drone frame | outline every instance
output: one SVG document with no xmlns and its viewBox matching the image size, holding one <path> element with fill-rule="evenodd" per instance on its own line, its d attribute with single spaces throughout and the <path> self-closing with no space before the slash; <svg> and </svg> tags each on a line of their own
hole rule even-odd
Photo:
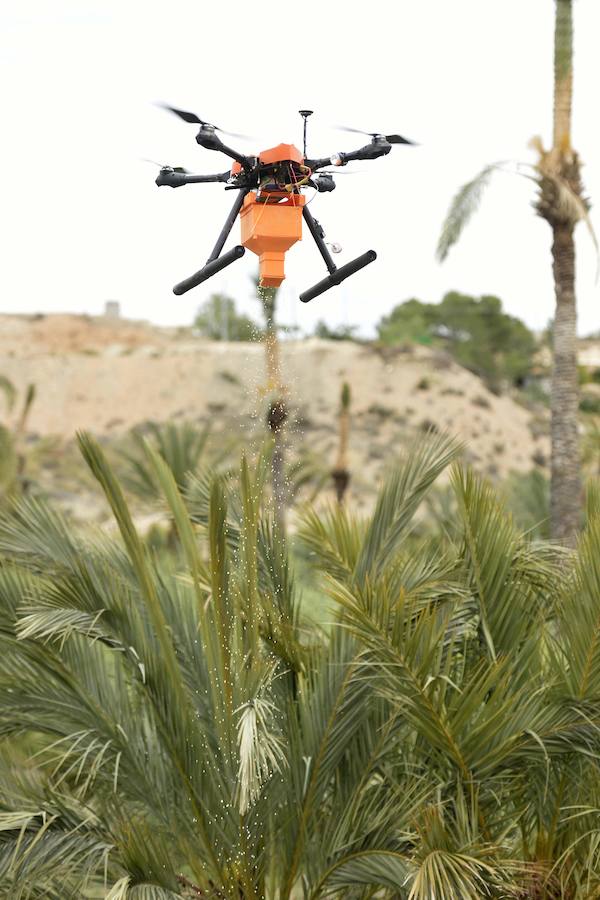
<svg viewBox="0 0 600 900">
<path fill-rule="evenodd" d="M 257 202 L 257 193 L 250 196 L 252 191 L 265 194 L 264 202 L 277 195 L 277 190 L 262 187 L 260 183 L 260 170 L 277 163 L 300 164 L 310 172 L 304 183 L 324 192 L 333 190 L 336 186 L 331 173 L 323 174 L 320 180 L 312 180 L 312 176 L 326 166 L 341 167 L 352 161 L 376 159 L 390 152 L 392 145 L 383 134 L 372 134 L 370 143 L 354 151 L 336 153 L 327 157 L 312 159 L 306 157 L 306 119 L 311 111 L 301 110 L 304 121 L 304 155 L 292 145 L 280 145 L 255 157 L 245 155 L 224 144 L 216 133 L 216 127 L 203 122 L 196 137 L 197 144 L 207 149 L 223 153 L 234 161 L 232 171 L 208 175 L 197 175 L 176 171 L 170 167 L 162 167 L 156 181 L 156 185 L 176 187 L 192 183 L 226 183 L 225 189 L 239 191 L 205 265 L 195 273 L 175 285 L 173 293 L 180 295 L 199 285 L 243 256 L 246 248 L 240 243 L 221 256 L 223 248 L 237 218 L 251 204 Z M 374 250 L 369 250 L 342 266 L 337 268 L 327 246 L 323 229 L 303 201 L 302 216 L 328 270 L 327 276 L 300 295 L 300 300 L 306 303 L 348 278 L 375 260 L 378 256 Z M 187 121 L 196 121 L 198 117 L 169 108 Z M 281 256 L 280 277 L 273 280 L 273 285 L 283 280 L 283 251 L 275 255 Z M 412 143 L 398 136 L 389 136 L 397 143 Z M 299 186 L 290 191 L 290 197 L 300 195 Z M 297 236 L 289 239 L 286 249 L 297 240 Z"/>
</svg>

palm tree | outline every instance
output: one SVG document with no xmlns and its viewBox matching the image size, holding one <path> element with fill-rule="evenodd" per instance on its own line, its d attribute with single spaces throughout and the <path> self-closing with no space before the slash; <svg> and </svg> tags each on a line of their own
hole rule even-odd
<svg viewBox="0 0 600 900">
<path fill-rule="evenodd" d="M 576 555 L 525 539 L 487 486 L 459 467 L 452 473 L 457 513 L 456 533 L 441 551 L 439 540 L 410 540 L 416 511 L 441 473 L 461 449 L 441 434 L 408 449 L 404 462 L 388 474 L 371 517 L 359 521 L 344 506 L 306 514 L 301 535 L 339 613 L 328 632 L 306 626 L 280 534 L 261 510 L 267 466 L 241 464 L 237 496 L 216 476 L 191 519 L 168 465 L 150 446 L 148 456 L 180 534 L 186 566 L 166 565 L 146 549 L 137 534 L 121 490 L 99 446 L 81 436 L 82 450 L 112 509 L 121 537 L 75 531 L 61 516 L 36 498 L 24 498 L 0 520 L 0 894 L 15 900 L 168 900 L 200 898 L 239 900 L 345 897 L 411 900 L 526 897 L 591 898 L 599 891 L 600 719 L 600 515 L 592 518 Z"/>
<path fill-rule="evenodd" d="M 538 160 L 531 177 L 538 185 L 538 194 L 535 204 L 537 213 L 548 222 L 552 230 L 552 254 L 555 291 L 555 310 L 553 332 L 553 366 L 551 396 L 551 530 L 553 538 L 569 545 L 574 544 L 581 519 L 582 498 L 578 430 L 578 387 L 576 357 L 576 313 L 574 228 L 582 218 L 589 224 L 588 212 L 589 204 L 583 194 L 580 160 L 571 143 L 571 118 L 573 75 L 573 49 L 572 0 L 555 0 L 553 139 L 551 150 L 546 151 L 538 137 L 532 143 L 538 152 Z M 486 167 L 473 181 L 461 188 L 452 203 L 438 243 L 438 257 L 443 260 L 477 206 L 492 173 L 499 165 Z"/>
</svg>

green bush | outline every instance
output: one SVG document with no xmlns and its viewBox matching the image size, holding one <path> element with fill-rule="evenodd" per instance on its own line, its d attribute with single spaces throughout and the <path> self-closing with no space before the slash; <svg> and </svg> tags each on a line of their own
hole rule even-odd
<svg viewBox="0 0 600 900">
<path fill-rule="evenodd" d="M 600 414 L 600 396 L 592 394 L 583 393 L 580 399 L 579 406 L 580 411 L 586 413 L 596 415 Z"/>
</svg>

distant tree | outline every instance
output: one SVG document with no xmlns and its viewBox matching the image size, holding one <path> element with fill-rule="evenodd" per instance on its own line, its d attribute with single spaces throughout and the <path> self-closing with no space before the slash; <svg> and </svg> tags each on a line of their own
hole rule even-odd
<svg viewBox="0 0 600 900">
<path fill-rule="evenodd" d="M 358 326 L 354 325 L 340 325 L 332 328 L 328 326 L 324 320 L 319 320 L 315 327 L 314 336 L 319 338 L 331 340 L 354 340 Z"/>
<path fill-rule="evenodd" d="M 379 339 L 386 343 L 392 344 L 404 342 L 430 344 L 432 340 L 432 306 L 414 298 L 394 307 L 388 316 L 383 317 L 378 326 L 378 333 Z"/>
<path fill-rule="evenodd" d="M 492 390 L 498 390 L 504 381 L 517 385 L 529 374 L 536 345 L 534 336 L 522 321 L 503 312 L 501 301 L 495 296 L 473 297 L 456 292 L 446 294 L 440 304 L 426 304 L 414 298 L 396 307 L 379 323 L 378 333 L 381 340 L 391 344 L 404 342 L 433 343 L 446 347 L 458 362 L 484 379 Z"/>
<path fill-rule="evenodd" d="M 210 296 L 208 300 L 198 310 L 193 326 L 203 335 L 213 340 L 250 341 L 260 333 L 260 327 L 249 317 L 236 311 L 235 301 L 227 295 L 217 293 Z"/>
</svg>

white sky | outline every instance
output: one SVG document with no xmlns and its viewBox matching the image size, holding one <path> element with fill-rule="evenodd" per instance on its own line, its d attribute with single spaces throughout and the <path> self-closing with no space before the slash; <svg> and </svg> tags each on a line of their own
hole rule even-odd
<svg viewBox="0 0 600 900">
<path fill-rule="evenodd" d="M 3 311 L 102 311 L 106 299 L 119 299 L 124 315 L 166 324 L 189 323 L 198 305 L 214 291 L 228 291 L 248 313 L 258 314 L 250 282 L 257 260 L 251 253 L 183 298 L 172 295 L 172 285 L 203 266 L 234 197 L 220 185 L 155 188 L 156 169 L 139 159 L 145 156 L 205 173 L 228 169 L 226 158 L 196 146 L 195 129 L 152 105 L 158 100 L 189 109 L 229 130 L 259 135 L 259 142 L 238 145 L 249 154 L 283 141 L 301 145 L 300 107 L 312 108 L 308 149 L 314 156 L 357 147 L 354 136 L 332 130 L 339 122 L 368 130 L 396 131 L 422 143 L 416 148 L 395 147 L 385 159 L 353 165 L 369 174 L 338 179 L 336 192 L 317 196 L 310 208 L 332 240 L 343 244 L 338 265 L 373 247 L 379 260 L 305 307 L 296 296 L 327 273 L 309 234 L 287 254 L 280 318 L 309 332 L 320 317 L 331 323 L 358 323 L 365 334 L 397 303 L 413 296 L 436 303 L 448 289 L 499 295 L 509 311 L 538 329 L 545 325 L 553 311 L 549 227 L 531 211 L 532 185 L 525 179 L 499 174 L 479 212 L 444 266 L 433 259 L 437 237 L 452 194 L 486 163 L 504 159 L 534 160 L 527 141 L 537 133 L 548 143 L 551 135 L 553 0 L 406 0 L 312 4 L 202 0 L 4 0 L 0 17 L 0 75 L 3 121 L 0 151 L 2 165 L 0 307 Z M 600 0 L 576 0 L 574 142 L 584 162 L 585 186 L 592 199 L 600 197 L 600 131 L 598 119 Z M 580 333 L 600 329 L 600 295 L 593 244 L 582 224 L 577 236 Z M 240 240 L 236 224 L 227 246 Z"/>
</svg>

